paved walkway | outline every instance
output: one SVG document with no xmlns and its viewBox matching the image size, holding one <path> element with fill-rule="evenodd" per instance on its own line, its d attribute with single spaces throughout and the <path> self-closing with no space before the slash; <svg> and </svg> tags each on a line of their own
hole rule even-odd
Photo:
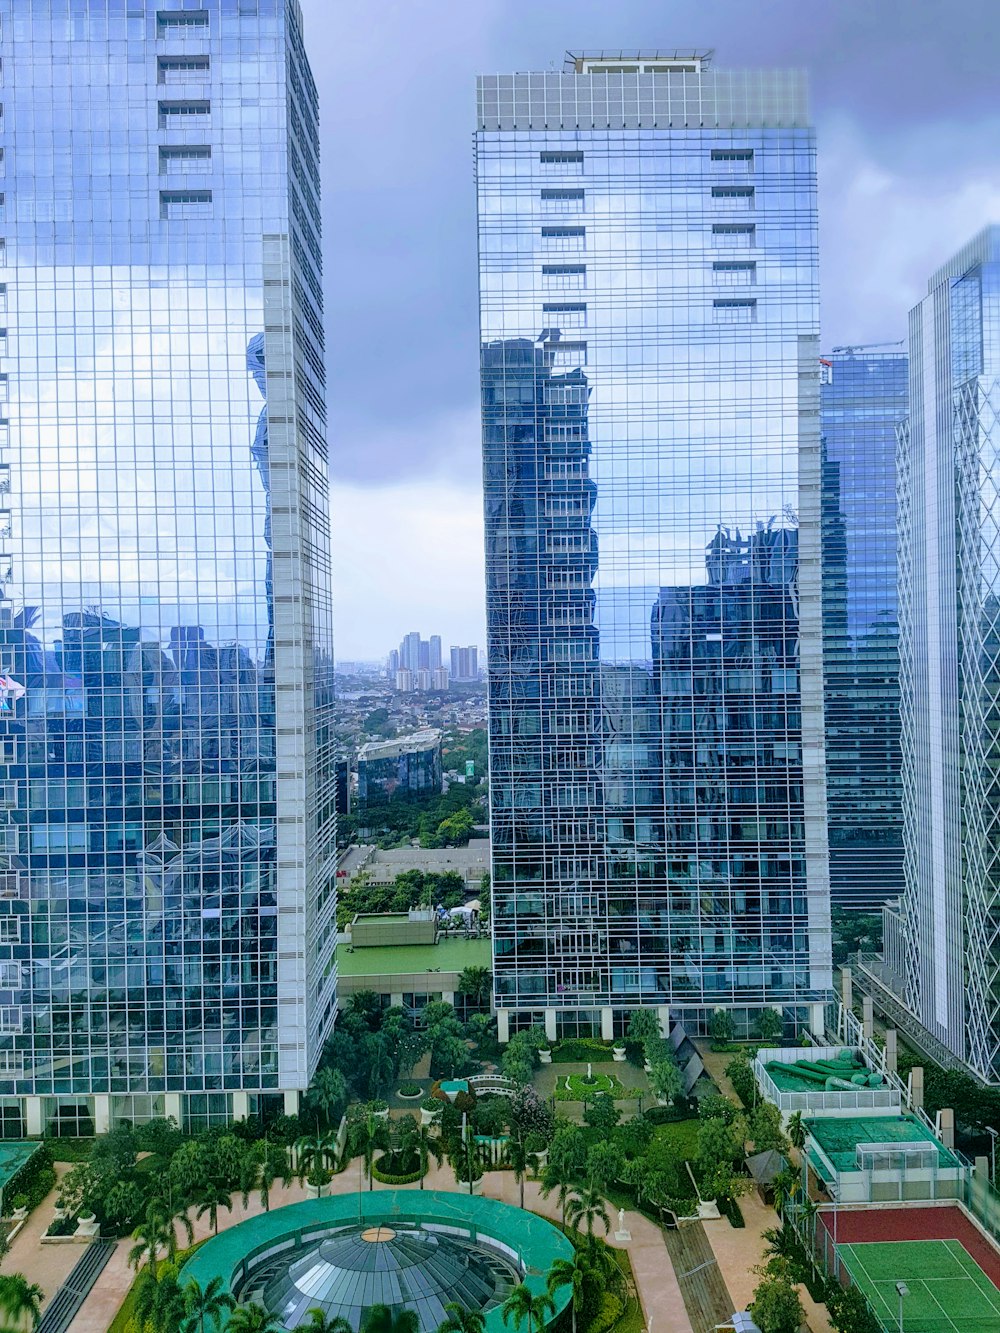
<svg viewBox="0 0 1000 1333">
<path fill-rule="evenodd" d="M 747 1225 L 742 1229 L 733 1228 L 726 1218 L 704 1222 L 704 1228 L 737 1311 L 746 1310 L 761 1276 L 752 1271 L 754 1267 L 763 1264 L 766 1245 L 762 1232 L 778 1225 L 777 1215 L 771 1207 L 762 1203 L 755 1192 L 740 1198 L 739 1204 Z M 805 1311 L 809 1333 L 832 1333 L 825 1306 L 814 1302 L 804 1287 L 798 1288 Z"/>
<path fill-rule="evenodd" d="M 620 1247 L 628 1250 L 647 1328 L 655 1324 L 655 1333 L 693 1333 L 659 1227 L 639 1214 L 627 1213 L 624 1222 L 633 1239 Z M 131 1241 L 123 1239 L 70 1327 L 70 1333 L 106 1333 L 135 1277 L 126 1260 Z M 519 1201 L 518 1186 L 511 1171 L 489 1172 L 484 1178 L 483 1195 L 517 1205 Z M 541 1198 L 537 1182 L 525 1182 L 525 1208 L 558 1220 L 558 1208 L 554 1194 L 547 1200 Z M 359 1158 L 333 1179 L 334 1193 L 347 1193 L 366 1187 Z M 219 1213 L 220 1231 L 262 1211 L 256 1194 L 245 1211 L 238 1196 L 234 1196 L 232 1214 Z M 450 1167 L 433 1164 L 425 1181 L 426 1188 L 456 1191 L 456 1183 Z M 295 1184 L 288 1188 L 275 1187 L 271 1194 L 272 1209 L 306 1198 L 304 1189 Z M 194 1222 L 196 1240 L 209 1236 L 211 1232 L 206 1219 Z M 374 1189 L 398 1188 L 374 1183 Z M 619 1248 L 612 1234 L 608 1242 Z M 615 1225 L 615 1212 L 608 1208 Z M 405 1188 L 419 1189 L 418 1183 Z M 79 1251 L 72 1246 L 76 1258 Z"/>
<path fill-rule="evenodd" d="M 9 1253 L 3 1258 L 1 1267 L 6 1274 L 22 1273 L 32 1282 L 37 1283 L 44 1291 L 43 1309 L 70 1272 L 83 1252 L 82 1246 L 75 1244 L 41 1246 L 40 1239 L 52 1221 L 58 1188 L 54 1188 L 32 1212 L 12 1243 Z M 59 1162 L 55 1167 L 57 1178 L 61 1178 L 72 1167 Z"/>
</svg>

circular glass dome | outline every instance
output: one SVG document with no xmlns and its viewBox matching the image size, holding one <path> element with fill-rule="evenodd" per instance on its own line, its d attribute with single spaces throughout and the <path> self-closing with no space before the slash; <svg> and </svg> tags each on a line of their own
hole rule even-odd
<svg viewBox="0 0 1000 1333">
<path fill-rule="evenodd" d="M 407 1308 L 416 1310 L 423 1333 L 434 1333 L 446 1316 L 445 1306 L 454 1301 L 468 1309 L 485 1310 L 504 1297 L 519 1275 L 499 1257 L 458 1239 L 421 1230 L 378 1224 L 332 1236 L 271 1266 L 263 1291 L 263 1302 L 290 1330 L 308 1322 L 310 1310 L 319 1309 L 329 1317 L 342 1316 L 358 1331 L 372 1305 L 385 1304 L 394 1312 Z"/>
</svg>

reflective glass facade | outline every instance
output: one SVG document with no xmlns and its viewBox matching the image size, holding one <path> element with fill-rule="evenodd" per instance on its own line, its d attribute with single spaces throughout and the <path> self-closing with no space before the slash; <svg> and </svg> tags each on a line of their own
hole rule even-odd
<svg viewBox="0 0 1000 1333">
<path fill-rule="evenodd" d="M 716 71 L 697 55 L 687 60 L 578 58 L 568 72 L 481 78 L 477 135 L 496 1001 L 503 1025 L 543 1015 L 551 1031 L 612 1030 L 635 1005 L 675 1006 L 697 1023 L 719 1004 L 744 1010 L 776 1003 L 804 1018 L 830 987 L 820 612 L 820 475 L 815 154 L 802 82 L 797 75 Z"/>
<path fill-rule="evenodd" d="M 831 896 L 834 906 L 873 910 L 902 891 L 902 819 L 899 738 L 899 688 L 896 547 L 896 435 L 907 409 L 907 354 L 847 348 L 823 357 L 821 390 L 825 708 Z"/>
<path fill-rule="evenodd" d="M 249 1096 L 304 1088 L 334 1014 L 334 781 L 327 731 L 333 694 L 319 234 L 317 104 L 295 0 L 209 0 L 109 5 L 103 0 L 0 0 L 5 181 L 2 478 L 4 494 L 0 668 L 11 680 L 0 713 L 0 1095 L 25 1097 L 29 1131 L 46 1119 L 173 1113 L 197 1122 L 250 1107 Z"/>
<path fill-rule="evenodd" d="M 986 1081 L 1000 1082 L 1000 954 L 996 926 L 1000 904 L 1000 470 L 997 459 L 1000 406 L 1000 227 L 986 229 L 929 280 L 927 296 L 909 315 L 910 411 L 899 441 L 899 594 L 905 892 L 901 916 L 886 914 L 886 961 L 898 971 L 900 994 L 921 1024 Z"/>
</svg>

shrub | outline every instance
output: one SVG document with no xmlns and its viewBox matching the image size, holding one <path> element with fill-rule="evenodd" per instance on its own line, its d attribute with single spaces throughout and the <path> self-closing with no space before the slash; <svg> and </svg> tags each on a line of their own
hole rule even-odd
<svg viewBox="0 0 1000 1333">
<path fill-rule="evenodd" d="M 736 1092 L 746 1109 L 752 1109 L 757 1100 L 757 1087 L 750 1063 L 746 1056 L 741 1054 L 727 1064 L 724 1072 L 731 1081 Z"/>
<path fill-rule="evenodd" d="M 649 1125 L 656 1126 L 692 1119 L 691 1112 L 688 1106 L 675 1104 L 670 1106 L 653 1105 L 644 1111 L 643 1118 Z"/>
<path fill-rule="evenodd" d="M 421 1091 L 420 1086 L 414 1082 L 410 1081 L 401 1084 L 398 1089 L 398 1095 L 405 1097 L 416 1097 Z"/>
<path fill-rule="evenodd" d="M 440 1112 L 443 1108 L 444 1100 L 443 1096 L 439 1097 L 430 1094 L 421 1101 L 421 1108 L 429 1112 Z"/>
<path fill-rule="evenodd" d="M 730 1196 L 722 1196 L 717 1199 L 719 1210 L 728 1220 L 734 1229 L 740 1229 L 745 1228 L 745 1221 L 738 1200 Z"/>
<path fill-rule="evenodd" d="M 601 1296 L 600 1304 L 596 1313 L 587 1327 L 589 1333 L 608 1333 L 622 1315 L 623 1305 L 619 1297 L 608 1291 L 603 1291 Z"/>
<path fill-rule="evenodd" d="M 596 1038 L 566 1038 L 556 1043 L 553 1049 L 553 1063 L 599 1063 L 613 1061 L 611 1044 Z"/>
<path fill-rule="evenodd" d="M 24 1193 L 18 1193 L 13 1198 L 12 1204 L 15 1210 L 26 1209 L 29 1205 L 29 1196 Z"/>
<path fill-rule="evenodd" d="M 75 1217 L 64 1217 L 55 1219 L 51 1222 L 45 1234 L 52 1237 L 66 1237 L 74 1234 L 77 1227 L 77 1221 Z"/>
<path fill-rule="evenodd" d="M 420 1168 L 419 1161 L 415 1170 L 403 1172 L 389 1169 L 393 1164 L 389 1160 L 389 1155 L 387 1154 L 375 1160 L 372 1167 L 372 1175 L 378 1181 L 391 1185 L 400 1185 L 412 1183 L 418 1181 L 424 1173 Z"/>
</svg>

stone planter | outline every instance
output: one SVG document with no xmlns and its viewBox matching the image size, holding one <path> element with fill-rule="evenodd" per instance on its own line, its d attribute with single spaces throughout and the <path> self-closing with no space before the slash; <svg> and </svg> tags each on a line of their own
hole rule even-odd
<svg viewBox="0 0 1000 1333">
<path fill-rule="evenodd" d="M 403 1093 L 401 1089 L 397 1089 L 396 1095 L 400 1100 L 409 1101 L 421 1100 L 425 1094 L 423 1089 L 418 1088 L 416 1092 L 407 1093 Z"/>
<path fill-rule="evenodd" d="M 440 1111 L 436 1110 L 432 1111 L 422 1107 L 420 1112 L 421 1118 L 421 1125 L 426 1126 L 436 1123 L 440 1115 Z"/>
<path fill-rule="evenodd" d="M 645 1060 L 643 1066 L 644 1071 L 648 1074 L 652 1071 L 652 1067 L 651 1063 L 647 1060 Z"/>
<path fill-rule="evenodd" d="M 22 1222 L 28 1217 L 28 1209 L 23 1207 L 14 1209 L 11 1214 L 11 1220 L 15 1223 Z"/>
<path fill-rule="evenodd" d="M 615 1062 L 625 1062 L 626 1058 L 626 1048 L 623 1046 L 616 1046 L 612 1048 L 613 1060 Z"/>
<path fill-rule="evenodd" d="M 549 1150 L 546 1148 L 534 1154 L 537 1162 L 536 1173 L 539 1173 L 543 1170 L 547 1163 L 548 1154 Z"/>
<path fill-rule="evenodd" d="M 483 1189 L 483 1177 L 472 1182 L 471 1194 L 474 1196 L 481 1196 Z M 469 1194 L 469 1182 L 461 1182 L 461 1190 L 465 1193 Z"/>
<path fill-rule="evenodd" d="M 543 1049 L 539 1051 L 540 1064 L 545 1065 L 551 1065 L 552 1061 L 552 1051 L 549 1049 Z"/>
<path fill-rule="evenodd" d="M 320 1198 L 329 1196 L 331 1187 L 329 1183 L 322 1185 L 316 1185 L 306 1182 L 306 1193 L 308 1198 Z"/>
<path fill-rule="evenodd" d="M 372 1114 L 377 1118 L 385 1120 L 388 1120 L 389 1116 L 389 1107 L 383 1108 L 385 1109 L 373 1111 Z"/>
<path fill-rule="evenodd" d="M 76 1237 L 87 1238 L 98 1236 L 99 1226 L 96 1217 L 92 1214 L 79 1216 L 75 1235 Z"/>
</svg>

